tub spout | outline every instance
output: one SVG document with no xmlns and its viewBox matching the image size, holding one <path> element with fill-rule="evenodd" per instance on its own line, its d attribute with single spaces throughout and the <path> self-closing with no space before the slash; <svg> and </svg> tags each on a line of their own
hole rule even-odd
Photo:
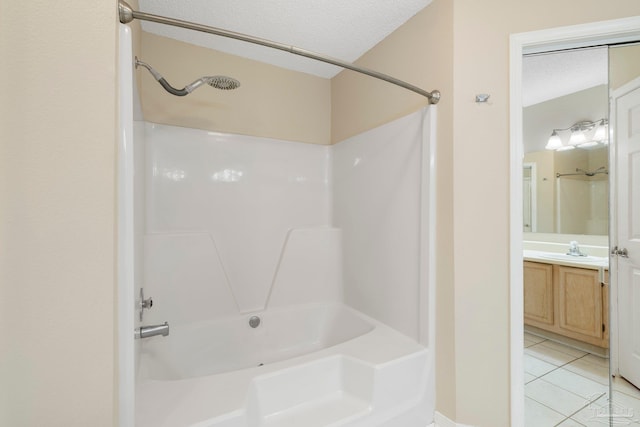
<svg viewBox="0 0 640 427">
<path fill-rule="evenodd" d="M 169 335 L 169 326 L 168 322 L 164 322 L 166 323 L 160 325 L 142 326 L 135 330 L 135 338 L 146 338 L 159 335 L 165 336 L 165 337 Z"/>
</svg>

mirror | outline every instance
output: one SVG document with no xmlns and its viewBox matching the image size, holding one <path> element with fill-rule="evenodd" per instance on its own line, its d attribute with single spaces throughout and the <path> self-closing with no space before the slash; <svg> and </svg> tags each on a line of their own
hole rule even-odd
<svg viewBox="0 0 640 427">
<path fill-rule="evenodd" d="M 586 130 L 584 122 L 595 123 L 608 118 L 608 72 L 607 47 L 552 52 L 525 56 L 523 60 L 523 220 L 525 233 L 523 237 L 523 288 L 525 425 L 540 427 L 563 426 L 608 425 L 607 402 L 609 387 L 609 323 L 605 320 L 609 296 L 604 264 L 608 254 L 609 170 L 608 145 L 600 143 L 586 146 L 571 140 L 572 135 L 582 133 L 586 141 L 595 141 L 596 125 Z M 575 262 L 583 255 L 581 251 L 572 252 L 571 241 L 579 241 L 581 248 L 588 247 L 587 254 L 600 260 L 600 264 Z M 552 135 L 558 135 L 561 147 L 572 146 L 562 151 L 546 149 Z"/>
<path fill-rule="evenodd" d="M 523 161 L 523 202 L 525 231 L 539 232 L 540 239 L 566 244 L 568 235 L 562 233 L 596 234 L 592 237 L 576 236 L 591 241 L 606 241 L 611 236 L 611 244 L 626 249 L 638 244 L 637 239 L 629 238 L 630 221 L 639 216 L 634 212 L 640 205 L 622 201 L 627 197 L 632 200 L 640 200 L 630 192 L 636 176 L 629 171 L 640 166 L 637 162 L 629 161 L 640 148 L 631 149 L 632 125 L 640 120 L 640 44 L 604 47 L 607 81 L 603 88 L 598 85 L 565 95 L 525 104 L 524 117 L 525 155 Z M 640 331 L 640 321 L 633 314 L 639 310 L 632 271 L 640 271 L 639 251 L 619 253 L 608 258 L 607 243 L 598 244 L 606 249 L 602 256 L 609 259 L 607 266 L 599 270 L 600 277 L 588 284 L 582 281 L 588 274 L 585 268 L 554 266 L 546 272 L 538 268 L 547 262 L 525 265 L 524 292 L 525 322 L 527 326 L 527 308 L 541 308 L 542 314 L 572 310 L 575 320 L 586 318 L 594 313 L 602 313 L 602 342 L 594 344 L 585 339 L 569 339 L 525 327 L 525 424 L 542 427 L 560 425 L 637 425 L 640 406 L 640 352 L 634 342 Z M 587 150 L 552 151 L 543 149 L 553 129 L 568 128 L 584 119 L 592 121 L 606 116 L 610 98 L 612 107 L 611 160 L 606 147 Z M 605 222 L 610 200 L 615 203 L 612 231 L 620 233 L 609 236 Z M 596 173 L 603 165 L 608 165 L 616 179 L 611 188 L 617 194 L 608 198 L 609 174 Z M 573 78 L 577 79 L 586 65 L 571 59 L 574 69 Z M 566 123 L 541 126 L 539 122 L 553 119 L 553 114 Z M 605 111 L 596 111 L 589 100 L 591 96 L 601 101 Z M 546 323 L 567 322 L 567 313 L 563 313 Z M 590 304 L 586 291 L 590 285 L 597 304 Z M 554 288 L 526 286 L 551 281 Z M 544 80 L 548 82 L 555 79 L 555 74 L 547 74 Z M 527 80 L 523 78 L 523 92 L 527 92 Z M 581 294 L 581 298 L 571 298 L 571 292 Z M 541 317 L 537 322 L 545 327 L 545 319 Z M 543 293 L 548 289 L 557 289 L 556 293 Z M 583 274 L 568 279 L 575 271 Z M 590 215 L 583 219 L 581 214 L 587 211 Z M 548 54 L 564 55 L 573 51 Z M 527 73 L 525 57 L 523 77 Z M 542 232 L 555 234 L 542 236 Z"/>
<path fill-rule="evenodd" d="M 545 147 L 553 131 L 558 130 L 557 135 L 564 140 L 566 149 L 572 132 L 570 128 L 576 124 L 587 120 L 592 122 L 607 118 L 608 108 L 608 84 L 599 84 L 595 86 L 526 106 L 523 112 L 523 134 L 525 147 L 523 200 L 524 232 L 587 235 L 608 235 L 608 147 L 606 142 L 562 151 L 548 150 Z M 604 67 L 601 79 L 607 79 L 606 56 L 601 56 Z M 595 127 L 584 132 L 588 138 L 593 138 Z"/>
</svg>

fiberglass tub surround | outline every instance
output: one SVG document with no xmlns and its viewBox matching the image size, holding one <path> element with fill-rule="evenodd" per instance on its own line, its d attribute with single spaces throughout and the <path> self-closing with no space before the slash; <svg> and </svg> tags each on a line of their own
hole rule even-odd
<svg viewBox="0 0 640 427">
<path fill-rule="evenodd" d="M 177 380 L 222 373 L 264 365 L 311 353 L 343 343 L 373 330 L 375 326 L 346 305 L 329 303 L 291 306 L 267 310 L 256 314 L 240 315 L 189 324 L 172 328 L 172 340 L 149 340 L 144 346 L 142 369 L 142 376 L 154 380 Z"/>
<path fill-rule="evenodd" d="M 343 305 L 328 308 L 347 311 L 352 320 L 367 326 L 368 332 L 337 344 L 311 351 L 299 356 L 233 370 L 235 362 L 225 365 L 217 375 L 197 371 L 203 367 L 221 368 L 209 359 L 193 360 L 193 355 L 189 355 L 178 375 L 161 363 L 151 375 L 157 379 L 140 381 L 138 388 L 137 426 L 167 426 L 182 425 L 203 427 L 294 426 L 316 427 L 327 426 L 394 426 L 398 419 L 410 419 L 406 426 L 423 426 L 429 419 L 433 408 L 430 394 L 426 392 L 431 375 L 428 350 L 413 340 Z M 215 342 L 222 337 L 205 337 L 205 343 L 200 342 L 204 337 L 191 335 L 193 347 L 181 341 L 189 349 Z M 313 308 L 298 314 L 309 316 L 306 323 L 315 321 Z M 262 354 L 247 354 L 257 362 Z M 294 335 L 290 337 L 298 345 Z M 277 331 L 281 336 L 287 332 Z"/>
<path fill-rule="evenodd" d="M 433 416 L 432 363 L 426 340 L 428 326 L 421 299 L 428 298 L 420 258 L 429 259 L 423 241 L 425 204 L 423 200 L 428 174 L 423 169 L 430 123 L 427 111 L 421 111 L 333 146 L 323 146 L 144 123 L 143 160 L 137 159 L 135 165 L 144 164 L 144 185 L 137 192 L 144 197 L 144 234 L 141 238 L 144 294 L 153 298 L 153 308 L 144 311 L 143 325 L 170 323 L 170 336 L 137 340 L 136 426 L 256 427 L 261 426 L 390 426 L 423 427 Z"/>
</svg>

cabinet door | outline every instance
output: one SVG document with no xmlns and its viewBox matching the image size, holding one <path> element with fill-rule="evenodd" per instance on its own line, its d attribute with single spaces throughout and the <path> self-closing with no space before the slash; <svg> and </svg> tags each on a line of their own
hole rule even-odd
<svg viewBox="0 0 640 427">
<path fill-rule="evenodd" d="M 597 345 L 603 345 L 604 332 L 603 311 L 603 293 L 597 270 L 593 270 L 561 266 L 557 266 L 557 273 L 559 321 L 558 326 L 565 335 Z"/>
<path fill-rule="evenodd" d="M 524 264 L 524 320 L 526 324 L 547 329 L 554 324 L 554 311 L 553 272 L 552 265 L 525 261 Z"/>
</svg>

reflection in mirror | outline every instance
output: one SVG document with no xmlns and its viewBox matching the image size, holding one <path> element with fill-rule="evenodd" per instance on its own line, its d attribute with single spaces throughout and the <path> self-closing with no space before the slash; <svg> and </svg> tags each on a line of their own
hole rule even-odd
<svg viewBox="0 0 640 427">
<path fill-rule="evenodd" d="M 524 218 L 525 232 L 553 233 L 587 235 L 608 235 L 608 140 L 598 135 L 598 129 L 604 130 L 604 126 L 596 126 L 607 118 L 608 84 L 597 85 L 553 98 L 525 107 L 523 113 L 523 133 L 525 146 L 524 171 L 525 180 L 533 165 L 536 171 L 536 179 L 530 178 L 525 193 L 530 199 L 525 198 L 523 208 L 528 218 Z M 596 56 L 605 67 L 597 84 L 606 81 L 606 48 Z M 552 135 L 563 144 L 560 150 L 545 149 Z M 575 125 L 586 121 L 594 124 L 584 132 Z M 576 135 L 585 138 L 580 145 L 572 141 Z M 588 55 L 593 56 L 597 49 L 589 49 Z M 549 55 L 576 55 L 572 52 Z"/>
<path fill-rule="evenodd" d="M 603 146 L 595 149 L 584 150 L 576 149 L 568 151 L 542 151 L 527 153 L 524 158 L 525 165 L 523 173 L 524 179 L 524 232 L 596 235 L 608 235 L 608 148 Z M 538 172 L 536 178 L 531 177 L 532 167 Z"/>
<path fill-rule="evenodd" d="M 609 365 L 608 210 L 609 162 L 607 141 L 597 129 L 608 121 L 608 86 L 607 47 L 555 52 L 525 56 L 523 63 L 523 136 L 525 155 L 523 161 L 523 205 L 525 230 L 523 242 L 523 280 L 525 395 L 525 424 L 540 427 L 563 425 L 608 425 Z M 565 148 L 560 151 L 551 148 Z"/>
</svg>

